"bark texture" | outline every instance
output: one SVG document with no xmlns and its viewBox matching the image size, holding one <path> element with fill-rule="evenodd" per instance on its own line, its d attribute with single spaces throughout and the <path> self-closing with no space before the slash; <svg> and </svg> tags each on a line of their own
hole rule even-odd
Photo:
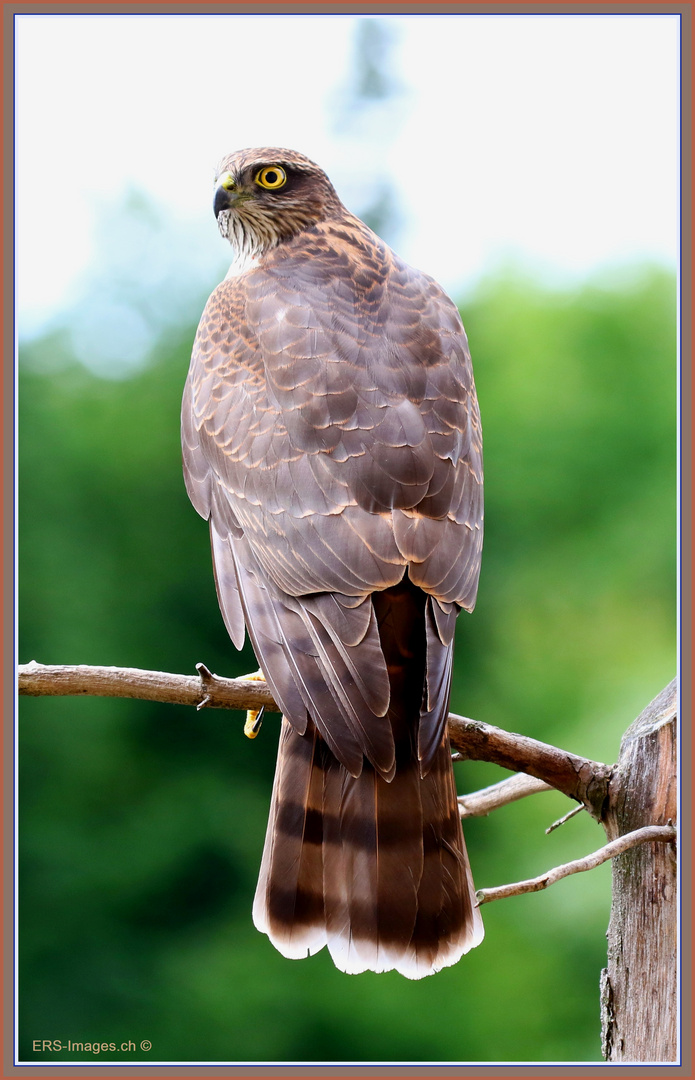
<svg viewBox="0 0 695 1080">
<path fill-rule="evenodd" d="M 678 1017 L 677 954 L 678 910 L 676 844 L 643 843 L 612 860 L 613 896 L 608 935 L 608 962 L 601 981 L 602 1049 L 608 1062 L 672 1063 L 678 1060 Z M 609 841 L 643 826 L 677 824 L 677 692 L 675 679 L 642 713 L 623 736 L 619 760 L 609 786 L 609 801 L 604 823 Z"/>
</svg>

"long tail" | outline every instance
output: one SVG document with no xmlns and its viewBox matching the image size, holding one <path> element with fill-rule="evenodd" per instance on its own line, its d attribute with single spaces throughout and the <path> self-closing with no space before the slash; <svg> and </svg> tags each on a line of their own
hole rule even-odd
<svg viewBox="0 0 695 1080">
<path fill-rule="evenodd" d="M 483 932 L 461 828 L 446 723 L 456 611 L 433 606 L 433 601 L 405 577 L 401 583 L 372 596 L 389 683 L 388 717 L 396 751 L 395 772 L 379 773 L 365 756 L 360 776 L 354 776 L 339 762 L 311 722 L 301 736 L 284 717 L 265 848 L 254 905 L 254 922 L 284 955 L 297 959 L 327 946 L 338 969 L 348 972 L 396 970 L 415 980 L 457 962 L 461 955 L 480 942 Z"/>
<path fill-rule="evenodd" d="M 421 779 L 417 754 L 400 763 L 393 781 L 387 782 L 366 762 L 362 774 L 354 779 L 337 761 L 314 730 L 301 737 L 283 720 L 270 817 L 253 913 L 257 929 L 267 933 L 278 950 L 289 958 L 302 958 L 327 945 L 337 967 L 348 973 L 395 970 L 415 980 L 453 964 L 482 939 L 483 932 L 459 818 L 448 737 L 444 738 L 427 775 Z"/>
</svg>

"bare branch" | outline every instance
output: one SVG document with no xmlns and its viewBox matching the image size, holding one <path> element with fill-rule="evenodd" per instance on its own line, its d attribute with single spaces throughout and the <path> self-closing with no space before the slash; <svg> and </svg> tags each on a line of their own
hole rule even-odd
<svg viewBox="0 0 695 1080">
<path fill-rule="evenodd" d="M 261 681 L 222 678 L 212 674 L 202 664 L 198 665 L 199 677 L 116 667 L 41 665 L 33 661 L 19 668 L 19 693 L 31 695 L 89 695 L 134 698 L 201 707 L 249 710 L 265 706 L 268 711 L 280 712 L 266 684 Z M 450 714 L 449 729 L 452 746 L 468 759 L 489 761 L 515 772 L 523 772 L 544 782 L 586 806 L 594 818 L 600 819 L 612 770 L 606 765 L 580 757 L 533 739 L 504 731 L 491 725 Z"/>
<path fill-rule="evenodd" d="M 458 797 L 460 815 L 462 819 L 477 816 L 486 816 L 492 811 L 510 803 L 530 795 L 546 791 L 552 791 L 552 787 L 543 781 L 523 773 L 518 773 L 513 776 L 480 790 Z"/>
<path fill-rule="evenodd" d="M 557 867 L 535 878 L 503 886 L 479 890 L 476 894 L 478 906 L 491 901 L 532 892 L 540 891 L 571 874 L 590 870 L 640 844 L 654 841 L 666 843 L 674 843 L 677 837 L 676 828 L 670 826 L 649 826 L 630 832 L 607 844 L 595 852 L 583 858 Z"/>
<path fill-rule="evenodd" d="M 104 667 L 84 665 L 42 665 L 33 661 L 18 668 L 19 693 L 33 696 L 52 695 L 85 695 L 130 698 L 201 707 L 247 710 L 265 708 L 269 711 L 280 712 L 265 682 L 224 678 L 214 675 L 202 664 L 197 665 L 200 676 L 188 676 L 130 668 Z"/>
<path fill-rule="evenodd" d="M 469 759 L 493 762 L 514 772 L 521 771 L 544 781 L 557 790 L 583 804 L 596 820 L 600 820 L 608 794 L 608 784 L 612 774 L 612 768 L 602 763 L 580 757 L 545 743 L 451 713 L 448 719 L 450 739 L 453 747 Z"/>
</svg>

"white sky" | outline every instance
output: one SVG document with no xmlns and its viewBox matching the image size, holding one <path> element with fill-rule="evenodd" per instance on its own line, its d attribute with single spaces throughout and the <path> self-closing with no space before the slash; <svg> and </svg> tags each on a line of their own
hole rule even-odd
<svg viewBox="0 0 695 1080">
<path fill-rule="evenodd" d="M 510 256 L 561 282 L 600 266 L 646 256 L 674 266 L 678 255 L 679 85 L 679 19 L 673 15 L 485 16 L 381 16 L 394 33 L 393 71 L 402 92 L 395 100 L 347 126 L 340 124 L 340 94 L 349 83 L 356 19 L 344 16 L 114 16 L 16 16 L 18 292 L 20 324 L 34 330 L 70 303 L 94 255 L 96 219 L 130 187 L 145 191 L 178 227 L 194 227 L 215 266 L 226 246 L 217 233 L 211 209 L 212 169 L 223 154 L 243 146 L 278 145 L 302 150 L 325 168 L 345 202 L 356 211 L 370 180 L 383 177 L 395 186 L 402 225 L 398 252 L 456 294 Z"/>
</svg>

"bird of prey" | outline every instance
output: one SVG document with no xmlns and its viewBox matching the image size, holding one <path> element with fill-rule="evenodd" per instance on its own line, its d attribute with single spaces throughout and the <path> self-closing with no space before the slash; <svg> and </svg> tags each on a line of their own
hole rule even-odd
<svg viewBox="0 0 695 1080">
<path fill-rule="evenodd" d="M 473 610 L 482 549 L 482 448 L 480 418 L 466 336 L 456 307 L 433 278 L 409 266 L 342 204 L 325 172 L 299 152 L 274 147 L 236 151 L 222 160 L 215 175 L 214 212 L 221 233 L 234 248 L 233 266 L 207 302 L 197 333 L 182 406 L 184 477 L 193 506 L 209 523 L 217 593 L 226 628 L 238 649 L 246 631 L 283 717 L 269 821 L 253 910 L 254 922 L 288 958 L 306 957 L 327 945 L 336 967 L 348 973 L 395 970 L 415 980 L 454 963 L 483 937 L 457 805 L 447 725 L 455 622 L 460 609 Z"/>
</svg>

